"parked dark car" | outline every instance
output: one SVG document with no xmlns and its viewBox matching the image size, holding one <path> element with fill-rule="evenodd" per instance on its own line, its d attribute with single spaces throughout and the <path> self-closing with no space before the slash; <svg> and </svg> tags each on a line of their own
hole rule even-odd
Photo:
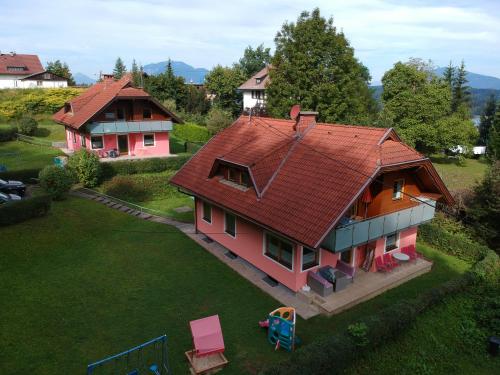
<svg viewBox="0 0 500 375">
<path fill-rule="evenodd" d="M 13 194 L 7 194 L 0 192 L 0 204 L 2 204 L 6 203 L 10 201 L 17 201 L 22 199 L 19 195 Z"/>
<path fill-rule="evenodd" d="M 25 184 L 20 181 L 7 181 L 0 179 L 0 192 L 2 192 L 8 194 L 15 194 L 21 196 L 25 195 L 26 188 Z"/>
</svg>

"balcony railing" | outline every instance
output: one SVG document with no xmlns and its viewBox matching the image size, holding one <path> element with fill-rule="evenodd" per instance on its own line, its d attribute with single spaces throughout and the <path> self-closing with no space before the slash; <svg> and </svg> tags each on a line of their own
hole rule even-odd
<svg viewBox="0 0 500 375">
<path fill-rule="evenodd" d="M 382 215 L 336 227 L 330 232 L 322 243 L 322 247 L 335 252 L 339 252 L 344 250 L 370 242 L 398 231 L 422 224 L 433 219 L 435 212 L 436 201 L 426 198 L 419 198 L 420 203 L 413 207 L 388 214 Z"/>
<path fill-rule="evenodd" d="M 87 125 L 87 128 L 91 135 L 118 134 L 152 132 L 168 131 L 172 130 L 172 121 L 168 120 L 163 120 L 161 121 L 155 120 L 153 121 L 123 121 L 101 122 L 93 122 Z"/>
</svg>

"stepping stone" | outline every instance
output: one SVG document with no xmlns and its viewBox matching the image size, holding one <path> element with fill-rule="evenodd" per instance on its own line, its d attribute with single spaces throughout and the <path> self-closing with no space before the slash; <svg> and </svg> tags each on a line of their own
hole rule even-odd
<svg viewBox="0 0 500 375">
<path fill-rule="evenodd" d="M 142 219 L 147 220 L 153 217 L 152 216 L 152 215 L 145 213 L 139 212 L 139 213 L 138 217 Z"/>
<path fill-rule="evenodd" d="M 175 212 L 180 213 L 192 212 L 193 210 L 194 209 L 188 206 L 180 206 L 182 207 L 174 208 L 174 210 Z"/>
<path fill-rule="evenodd" d="M 125 206 L 121 206 L 120 208 L 119 206 L 119 210 L 123 212 L 127 212 L 131 210 L 129 207 Z"/>
</svg>

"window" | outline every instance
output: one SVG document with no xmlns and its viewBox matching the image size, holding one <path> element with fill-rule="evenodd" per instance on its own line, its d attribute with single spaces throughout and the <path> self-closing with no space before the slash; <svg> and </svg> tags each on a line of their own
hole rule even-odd
<svg viewBox="0 0 500 375">
<path fill-rule="evenodd" d="M 203 202 L 203 209 L 202 216 L 203 220 L 209 223 L 213 222 L 212 221 L 212 208 L 210 204 L 206 202 Z"/>
<path fill-rule="evenodd" d="M 65 103 L 64 108 L 64 112 L 67 113 L 71 111 L 71 105 L 69 103 Z"/>
<path fill-rule="evenodd" d="M 259 90 L 252 90 L 252 98 L 255 99 L 262 99 L 262 92 Z"/>
<path fill-rule="evenodd" d="M 7 71 L 16 72 L 21 72 L 27 70 L 27 67 L 23 66 L 7 66 Z"/>
<path fill-rule="evenodd" d="M 262 80 L 260 79 L 262 78 L 256 78 L 256 84 L 260 84 Z"/>
<path fill-rule="evenodd" d="M 152 117 L 152 113 L 150 108 L 143 108 L 143 119 L 151 119 Z"/>
<path fill-rule="evenodd" d="M 91 148 L 94 149 L 100 149 L 104 148 L 103 143 L 103 137 L 101 136 L 92 136 L 91 139 Z"/>
<path fill-rule="evenodd" d="M 86 147 L 86 141 L 85 134 L 80 134 L 80 138 L 81 144 L 82 147 Z"/>
<path fill-rule="evenodd" d="M 304 271 L 311 268 L 316 266 L 319 265 L 319 251 L 305 247 L 303 247 L 302 250 L 302 271 Z"/>
<path fill-rule="evenodd" d="M 52 78 L 50 73 L 45 73 L 43 76 L 44 79 L 49 80 Z"/>
<path fill-rule="evenodd" d="M 37 80 L 37 86 L 40 87 L 43 85 L 43 81 L 39 80 Z"/>
<path fill-rule="evenodd" d="M 236 237 L 236 219 L 235 215 L 233 215 L 227 212 L 225 212 L 225 232 L 233 237 Z"/>
<path fill-rule="evenodd" d="M 233 182 L 239 183 L 240 181 L 239 171 L 237 169 L 233 168 L 229 168 L 228 171 L 228 180 L 232 181 Z"/>
<path fill-rule="evenodd" d="M 76 136 L 76 132 L 74 131 L 72 131 L 72 137 L 73 143 L 75 143 L 76 145 L 77 141 Z"/>
<path fill-rule="evenodd" d="M 393 194 L 392 198 L 395 200 L 402 199 L 404 186 L 404 181 L 403 179 L 399 179 L 394 181 L 393 190 Z"/>
<path fill-rule="evenodd" d="M 115 119 L 115 113 L 113 112 L 106 112 L 105 114 L 105 118 L 106 120 L 110 120 Z"/>
<path fill-rule="evenodd" d="M 125 112 L 123 108 L 118 108 L 117 111 L 117 119 L 123 120 L 124 118 L 125 120 Z"/>
<path fill-rule="evenodd" d="M 154 134 L 144 134 L 144 146 L 147 147 L 155 146 L 155 139 Z"/>
<path fill-rule="evenodd" d="M 276 236 L 266 233 L 265 236 L 265 255 L 281 264 L 287 268 L 293 271 L 293 245 L 290 243 Z"/>
<path fill-rule="evenodd" d="M 247 172 L 241 172 L 241 185 L 247 186 L 248 188 L 249 184 L 249 177 Z"/>
<path fill-rule="evenodd" d="M 236 168 L 229 167 L 227 170 L 226 175 L 226 179 L 237 184 L 247 187 L 249 186 L 249 176 L 247 171 L 244 171 Z"/>
<path fill-rule="evenodd" d="M 394 250 L 398 248 L 399 237 L 399 233 L 396 233 L 386 236 L 386 239 L 385 252 L 388 252 Z"/>
<path fill-rule="evenodd" d="M 352 260 L 352 249 L 349 249 L 349 250 L 341 252 L 340 259 L 342 261 L 350 265 Z"/>
</svg>

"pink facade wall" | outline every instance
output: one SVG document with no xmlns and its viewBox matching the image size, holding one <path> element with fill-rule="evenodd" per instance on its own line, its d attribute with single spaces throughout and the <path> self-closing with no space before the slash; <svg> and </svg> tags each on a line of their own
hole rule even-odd
<svg viewBox="0 0 500 375">
<path fill-rule="evenodd" d="M 135 156 L 150 156 L 154 157 L 159 156 L 166 156 L 170 155 L 169 144 L 169 132 L 158 132 L 154 134 L 155 138 L 155 142 L 154 146 L 144 146 L 143 133 L 134 133 L 128 134 L 128 155 Z M 70 128 L 66 128 L 66 141 L 69 150 L 76 151 L 81 150 L 81 137 L 86 137 L 86 148 L 90 151 L 92 151 L 91 147 L 90 136 L 89 134 L 82 135 L 77 131 Z M 114 149 L 118 149 L 117 136 L 116 134 L 103 135 L 103 150 L 108 151 Z M 76 142 L 74 142 L 73 135 L 76 137 Z"/>
<path fill-rule="evenodd" d="M 264 255 L 264 240 L 265 230 L 257 225 L 238 217 L 236 219 L 236 238 L 224 233 L 224 210 L 212 205 L 212 222 L 208 223 L 203 218 L 203 205 L 201 199 L 195 198 L 196 229 L 219 243 L 223 246 L 236 254 L 293 291 L 298 291 L 303 285 L 307 284 L 307 272 L 329 264 L 334 267 L 341 256 L 320 248 L 319 265 L 304 271 L 301 270 L 302 258 L 302 247 L 299 243 L 294 245 L 294 252 L 293 271 Z M 411 228 L 400 233 L 399 247 L 391 252 L 398 252 L 401 248 L 416 243 L 417 228 Z M 355 249 L 351 262 L 356 268 L 361 266 L 364 260 L 365 252 L 365 245 Z M 385 238 L 376 240 L 375 256 L 383 255 L 385 247 Z M 376 271 L 374 265 L 370 271 Z"/>
</svg>

